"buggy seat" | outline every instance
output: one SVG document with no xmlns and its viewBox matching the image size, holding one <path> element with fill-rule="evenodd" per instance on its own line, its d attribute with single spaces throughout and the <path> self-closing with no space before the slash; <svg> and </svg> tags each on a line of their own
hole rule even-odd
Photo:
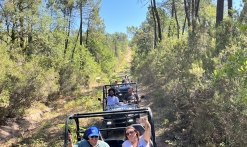
<svg viewBox="0 0 247 147">
<path fill-rule="evenodd" d="M 140 124 L 132 124 L 133 127 L 138 131 L 139 131 L 141 137 L 144 133 L 145 131 L 145 128 Z M 153 147 L 153 143 L 151 139 L 150 140 L 150 147 Z"/>
</svg>

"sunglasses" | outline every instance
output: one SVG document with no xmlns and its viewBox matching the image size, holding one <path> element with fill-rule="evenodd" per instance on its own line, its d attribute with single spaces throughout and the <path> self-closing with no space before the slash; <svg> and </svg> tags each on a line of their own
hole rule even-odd
<svg viewBox="0 0 247 147">
<path fill-rule="evenodd" d="M 98 138 L 98 136 L 89 136 L 92 138 Z"/>
<path fill-rule="evenodd" d="M 134 133 L 134 131 L 129 131 L 131 132 L 126 133 L 126 136 L 128 136 Z"/>
</svg>

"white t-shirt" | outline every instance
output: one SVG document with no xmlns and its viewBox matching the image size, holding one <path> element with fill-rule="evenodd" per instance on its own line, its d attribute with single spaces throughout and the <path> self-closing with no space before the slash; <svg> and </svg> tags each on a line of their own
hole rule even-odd
<svg viewBox="0 0 247 147">
<path fill-rule="evenodd" d="M 142 135 L 139 139 L 138 146 L 139 147 L 150 147 L 149 143 L 147 143 L 144 139 Z M 132 144 L 129 140 L 125 140 L 122 145 L 124 147 L 133 147 Z"/>
<path fill-rule="evenodd" d="M 111 97 L 112 96 L 107 96 L 107 105 L 113 105 L 117 103 L 119 103 L 119 99 L 115 96 Z"/>
</svg>

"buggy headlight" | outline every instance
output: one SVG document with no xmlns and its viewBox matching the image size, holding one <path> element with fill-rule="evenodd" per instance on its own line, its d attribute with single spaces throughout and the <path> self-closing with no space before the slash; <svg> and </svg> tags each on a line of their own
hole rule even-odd
<svg viewBox="0 0 247 147">
<path fill-rule="evenodd" d="M 123 95 L 121 94 L 123 93 L 119 93 L 119 96 Z"/>
<path fill-rule="evenodd" d="M 112 125 L 112 121 L 107 121 L 106 125 L 107 124 L 108 125 Z"/>
<path fill-rule="evenodd" d="M 133 119 L 128 119 L 127 123 L 128 121 L 130 123 L 134 121 Z"/>
</svg>

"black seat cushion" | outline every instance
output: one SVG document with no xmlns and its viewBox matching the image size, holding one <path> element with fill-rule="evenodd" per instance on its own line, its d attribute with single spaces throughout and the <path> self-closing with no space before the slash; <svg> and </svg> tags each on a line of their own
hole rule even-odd
<svg viewBox="0 0 247 147">
<path fill-rule="evenodd" d="M 86 130 L 85 131 L 82 138 L 86 140 L 89 140 L 88 135 L 88 129 Z"/>
<path fill-rule="evenodd" d="M 138 131 L 139 131 L 140 135 L 141 137 L 145 131 L 144 127 L 140 124 L 132 124 L 133 127 Z"/>
<path fill-rule="evenodd" d="M 122 143 L 125 141 L 121 140 L 105 140 L 105 142 L 107 142 L 110 147 L 122 147 Z"/>
</svg>

